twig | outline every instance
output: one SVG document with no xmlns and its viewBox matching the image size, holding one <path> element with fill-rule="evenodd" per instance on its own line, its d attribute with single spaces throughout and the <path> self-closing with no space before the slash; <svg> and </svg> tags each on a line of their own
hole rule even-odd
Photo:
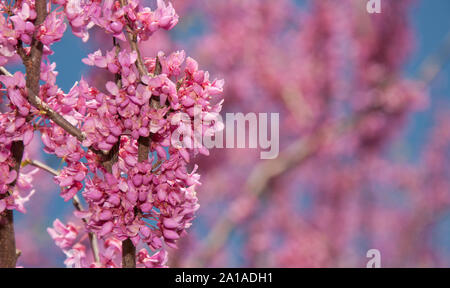
<svg viewBox="0 0 450 288">
<path fill-rule="evenodd" d="M 88 233 L 91 249 L 93 253 L 95 263 L 100 263 L 99 250 L 98 245 L 98 241 L 97 237 L 93 232 Z M 75 195 L 72 200 L 73 206 L 74 206 L 76 210 L 81 212 L 85 210 L 84 209 L 78 196 L 79 195 Z M 87 221 L 85 218 L 84 218 L 82 218 L 82 220 L 86 225 Z"/>
<path fill-rule="evenodd" d="M 135 64 L 141 77 L 145 75 L 148 75 L 148 72 L 144 64 L 137 42 L 137 35 L 133 32 L 133 28 L 130 26 L 128 17 L 126 15 L 125 17 L 127 21 L 126 28 L 126 36 L 132 50 L 137 53 L 137 57 L 136 64 Z M 120 3 L 122 7 L 128 5 L 127 0 L 120 0 Z"/>
<path fill-rule="evenodd" d="M 55 176 L 59 176 L 59 172 L 51 167 L 41 162 L 36 160 L 26 159 L 22 164 L 22 166 L 30 165 L 36 167 L 49 173 Z M 95 234 L 91 232 L 88 233 L 92 251 L 94 256 L 94 259 L 96 263 L 100 263 L 99 253 L 98 242 L 97 238 Z M 75 195 L 72 200 L 73 206 L 74 206 L 76 210 L 81 212 L 85 210 L 84 209 L 78 196 L 79 195 Z M 83 223 L 87 223 L 86 219 L 82 218 Z"/>
<path fill-rule="evenodd" d="M 7 69 L 2 66 L 0 66 L 0 74 L 5 75 L 11 77 L 13 76 Z"/>
<path fill-rule="evenodd" d="M 50 106 L 36 95 L 32 90 L 28 88 L 27 90 L 28 98 L 29 102 L 43 114 L 47 116 L 51 120 L 71 135 L 77 138 L 81 142 L 86 139 L 86 135 L 79 129 L 74 126 L 69 122 L 61 115 L 57 112 L 53 110 Z M 0 74 L 8 76 L 13 76 L 7 69 L 0 65 Z M 105 155 L 106 154 L 102 151 L 97 150 L 90 147 L 90 150 L 97 154 L 101 154 Z"/>
<path fill-rule="evenodd" d="M 38 97 L 32 89 L 28 88 L 27 90 L 28 98 L 29 102 L 43 114 L 47 116 L 51 120 L 62 128 L 71 135 L 77 138 L 81 142 L 85 140 L 86 138 L 85 134 L 80 130 L 74 126 L 69 122 L 62 116 L 57 112 L 50 108 L 48 104 Z M 7 69 L 0 65 L 0 70 L 1 74 L 12 77 L 13 76 Z M 26 74 L 29 75 L 29 73 Z"/>
<path fill-rule="evenodd" d="M 41 162 L 36 160 L 27 159 L 21 163 L 23 167 L 29 165 L 30 165 L 45 171 L 55 176 L 59 176 L 59 172 L 51 167 Z"/>
</svg>

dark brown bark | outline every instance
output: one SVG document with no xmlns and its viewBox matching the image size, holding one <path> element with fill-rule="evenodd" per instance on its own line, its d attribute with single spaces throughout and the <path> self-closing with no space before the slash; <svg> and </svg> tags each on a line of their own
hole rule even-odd
<svg viewBox="0 0 450 288">
<path fill-rule="evenodd" d="M 122 242 L 122 267 L 125 268 L 136 268 L 136 248 L 130 239 L 127 239 Z"/>
<path fill-rule="evenodd" d="M 138 46 L 136 33 L 134 34 L 130 24 L 126 24 L 126 36 L 130 46 L 132 50 L 136 52 L 138 56 L 135 65 L 141 78 L 144 76 L 148 76 L 149 74 L 145 66 Z M 122 268 L 135 268 L 136 266 L 135 253 L 136 255 L 136 249 L 130 239 L 128 239 L 122 242 Z M 142 162 L 148 160 L 149 153 L 151 140 L 150 136 L 146 137 L 139 137 L 138 142 L 138 162 Z M 157 57 L 156 67 L 153 75 L 157 75 L 161 73 L 161 66 Z M 121 6 L 127 6 L 127 0 L 120 0 Z M 130 20 L 125 16 L 128 22 Z"/>
<path fill-rule="evenodd" d="M 136 268 L 136 248 L 130 239 L 125 239 L 127 240 L 122 241 L 122 268 Z M 150 143 L 150 137 L 140 137 L 138 140 L 138 162 L 142 162 L 148 159 Z"/>
<path fill-rule="evenodd" d="M 0 221 L 0 268 L 16 268 L 16 262 L 17 258 L 16 253 L 16 247 L 14 233 L 13 210 L 6 210 L 1 214 Z"/>
<path fill-rule="evenodd" d="M 5 210 L 0 215 L 0 268 L 15 268 L 18 256 L 16 249 L 15 237 L 14 228 L 14 216 L 12 210 Z M 24 146 L 22 141 L 17 141 L 12 143 L 11 147 L 11 151 L 15 164 L 13 168 L 18 174 L 19 172 L 24 150 Z M 10 191 L 7 193 L 10 193 L 16 183 L 17 179 L 12 183 L 10 185 Z M 2 198 L 6 197 L 9 194 L 4 194 L 6 195 L 0 196 Z"/>
<path fill-rule="evenodd" d="M 142 162 L 148 160 L 150 143 L 150 138 L 148 137 L 139 137 L 138 142 L 138 162 Z"/>
</svg>

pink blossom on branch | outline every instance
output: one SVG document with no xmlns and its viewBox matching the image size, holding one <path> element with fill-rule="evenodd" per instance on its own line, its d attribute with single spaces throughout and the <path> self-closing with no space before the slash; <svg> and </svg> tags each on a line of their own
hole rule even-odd
<svg viewBox="0 0 450 288">
<path fill-rule="evenodd" d="M 36 56 L 34 48 L 20 46 L 32 42 L 33 38 L 43 44 L 41 51 L 39 93 L 31 91 L 27 85 L 29 76 L 18 72 L 13 75 L 1 75 L 0 80 L 4 85 L 8 102 L 5 106 L 8 110 L 0 115 L 1 142 L 0 146 L 1 194 L 5 194 L 13 182 L 17 182 L 11 195 L 0 199 L 0 210 L 23 210 L 23 203 L 31 196 L 21 197 L 17 189 L 32 188 L 21 184 L 29 176 L 15 171 L 11 145 L 16 141 L 22 141 L 27 146 L 36 130 L 40 135 L 45 151 L 64 160 L 64 165 L 54 178 L 65 201 L 75 199 L 80 190 L 88 209 L 77 208 L 76 214 L 84 223 L 79 227 L 56 220 L 48 231 L 50 235 L 67 256 L 65 263 L 68 267 L 121 267 L 122 242 L 129 238 L 134 246 L 144 247 L 135 256 L 140 267 L 165 267 L 167 260 L 166 247 L 176 247 L 177 240 L 186 234 L 199 207 L 196 191 L 200 176 L 194 171 L 188 172 L 189 154 L 207 153 L 205 148 L 182 149 L 173 147 L 170 139 L 180 124 L 172 119 L 179 113 L 187 113 L 193 119 L 193 105 L 198 106 L 204 114 L 220 111 L 222 102 L 213 105 L 209 102 L 222 92 L 223 80 L 210 80 L 208 72 L 199 69 L 197 62 L 190 58 L 185 61 L 185 51 L 175 52 L 166 57 L 164 52 L 142 60 L 138 45 L 159 29 L 171 30 L 178 22 L 178 16 L 170 3 L 158 0 L 156 10 L 152 10 L 136 0 L 120 1 L 58 0 L 47 6 L 47 15 L 36 25 L 35 19 L 39 13 L 34 1 L 25 0 L 11 10 L 6 1 L 1 1 L 0 36 L 0 61 L 4 64 L 17 53 L 27 66 L 27 58 Z M 56 64 L 49 62 L 48 55 L 52 54 L 51 46 L 62 39 L 66 26 L 66 17 L 73 33 L 84 41 L 88 40 L 90 27 L 97 26 L 109 35 L 116 45 L 111 51 L 96 51 L 82 60 L 85 64 L 103 69 L 117 80 L 106 83 L 105 87 L 94 87 L 82 78 L 67 94 L 56 85 Z M 87 239 L 92 240 L 93 235 L 98 239 L 100 248 L 86 249 Z M 148 140 L 148 154 L 142 156 L 140 145 L 143 138 Z M 64 121 L 55 121 L 55 115 Z M 122 48 L 129 44 L 131 49 Z M 184 128 L 193 130 L 193 126 Z"/>
</svg>

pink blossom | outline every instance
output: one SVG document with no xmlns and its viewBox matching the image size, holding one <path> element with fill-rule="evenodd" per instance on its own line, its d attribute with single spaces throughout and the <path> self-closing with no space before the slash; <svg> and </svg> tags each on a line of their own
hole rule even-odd
<svg viewBox="0 0 450 288">
<path fill-rule="evenodd" d="M 62 249 L 66 249 L 71 247 L 74 245 L 75 241 L 78 236 L 78 231 L 77 227 L 73 224 L 69 222 L 66 226 L 58 219 L 56 219 L 53 223 L 53 228 L 47 228 L 47 230 L 57 246 Z"/>
<path fill-rule="evenodd" d="M 163 250 L 158 251 L 153 255 L 151 257 L 146 249 L 142 249 L 138 252 L 137 256 L 137 260 L 139 264 L 143 264 L 146 268 L 167 268 L 166 264 L 168 260 L 168 255 L 167 251 Z"/>
<path fill-rule="evenodd" d="M 86 250 L 85 246 L 78 243 L 69 250 L 64 250 L 64 254 L 65 253 L 67 258 L 64 262 L 67 268 L 86 268 L 88 267 L 86 263 Z"/>
<path fill-rule="evenodd" d="M 205 117 L 221 109 L 221 101 L 212 97 L 221 93 L 222 81 L 210 81 L 208 72 L 198 69 L 198 64 L 190 58 L 185 62 L 185 51 L 168 54 L 161 52 L 143 60 L 135 47 L 127 48 L 125 33 L 132 33 L 138 46 L 159 29 L 173 29 L 179 18 L 171 4 L 158 0 L 156 11 L 146 7 L 139 0 L 130 0 L 122 7 L 119 1 L 54 0 L 43 23 L 35 27 L 36 11 L 34 2 L 25 0 L 12 7 L 11 15 L 0 18 L 0 66 L 16 54 L 17 43 L 27 44 L 21 52 L 34 57 L 35 51 L 28 46 L 36 39 L 44 45 L 40 62 L 38 99 L 46 105 L 37 109 L 29 104 L 26 85 L 30 77 L 17 71 L 13 76 L 0 76 L 0 80 L 6 88 L 7 104 L 0 115 L 0 193 L 13 192 L 0 200 L 0 212 L 6 209 L 25 212 L 25 204 L 33 194 L 32 175 L 36 172 L 24 173 L 15 171 L 16 164 L 11 152 L 12 143 L 20 141 L 27 147 L 36 133 L 40 134 L 44 151 L 61 159 L 63 164 L 55 174 L 54 180 L 61 190 L 60 195 L 65 201 L 72 200 L 79 191 L 85 202 L 86 209 L 73 213 L 84 222 L 80 228 L 71 223 L 66 225 L 56 219 L 47 232 L 67 256 L 65 263 L 68 267 L 120 267 L 121 242 L 129 238 L 135 246 L 146 246 L 138 253 L 140 267 L 166 267 L 167 253 L 162 247 L 176 247 L 178 239 L 186 234 L 199 207 L 195 189 L 200 183 L 196 169 L 188 171 L 189 154 L 207 153 L 205 148 L 173 148 L 170 139 L 178 128 L 191 132 L 193 125 L 171 121 L 177 113 L 185 113 L 191 122 L 194 118 L 193 106 L 198 104 Z M 97 50 L 82 60 L 86 65 L 98 67 L 109 77 L 104 86 L 92 84 L 82 78 L 66 93 L 56 84 L 58 75 L 55 63 L 50 62 L 51 46 L 62 39 L 66 28 L 65 16 L 74 34 L 87 42 L 90 29 L 95 26 L 112 37 L 119 45 L 108 51 Z M 89 238 L 87 233 L 94 233 L 100 244 L 99 258 L 96 262 L 83 242 Z M 139 146 L 143 138 L 148 138 L 150 145 L 145 160 L 139 153 Z M 158 61 L 163 71 L 156 71 Z M 65 123 L 59 127 L 57 119 Z M 158 252 L 150 254 L 147 249 Z"/>
<path fill-rule="evenodd" d="M 44 22 L 38 29 L 37 38 L 45 45 L 49 46 L 56 42 L 60 41 L 63 35 L 66 28 L 66 23 L 65 25 L 62 16 L 58 16 L 56 12 L 51 12 L 46 18 Z"/>
<path fill-rule="evenodd" d="M 155 18 L 161 28 L 168 30 L 172 29 L 178 22 L 179 17 L 176 13 L 171 3 L 170 2 L 167 6 L 164 1 L 165 0 L 157 0 L 157 4 L 158 8 L 155 12 Z"/>
</svg>

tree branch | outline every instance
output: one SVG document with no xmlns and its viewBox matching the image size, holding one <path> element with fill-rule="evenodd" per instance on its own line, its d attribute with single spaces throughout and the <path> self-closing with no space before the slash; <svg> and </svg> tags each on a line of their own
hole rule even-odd
<svg viewBox="0 0 450 288">
<path fill-rule="evenodd" d="M 13 210 L 7 209 L 0 214 L 0 268 L 16 268 L 17 257 L 21 254 L 17 252 L 16 247 L 14 228 L 14 219 Z M 9 185 L 10 191 L 11 194 L 19 176 L 20 168 L 20 164 L 23 156 L 24 150 L 24 145 L 22 141 L 14 141 L 11 146 L 11 151 L 15 164 L 13 168 L 16 172 L 17 176 L 15 181 Z M 7 193 L 3 195 L 0 195 L 0 199 L 8 197 L 10 195 Z"/>
<path fill-rule="evenodd" d="M 85 134 L 80 130 L 74 126 L 69 122 L 61 115 L 57 112 L 52 109 L 49 105 L 39 98 L 35 92 L 31 88 L 27 86 L 27 95 L 29 103 L 41 112 L 41 113 L 45 115 L 56 124 L 62 128 L 71 135 L 77 138 L 81 142 L 86 138 Z M 12 77 L 13 75 L 7 70 L 2 66 L 0 66 L 0 73 L 7 76 Z M 30 74 L 27 72 L 27 79 Z M 31 68 L 27 69 L 27 71 L 30 70 Z M 39 88 L 36 89 L 39 91 Z M 27 81 L 31 82 L 31 80 Z M 27 85 L 33 85 L 29 84 Z"/>
<path fill-rule="evenodd" d="M 137 36 L 130 24 L 130 22 L 126 15 L 125 16 L 127 21 L 126 28 L 126 36 L 129 43 L 130 47 L 133 51 L 137 53 L 137 59 L 135 63 L 137 69 L 139 73 L 141 80 L 143 76 L 148 76 L 149 74 L 144 64 L 138 45 L 137 40 Z M 136 261 L 135 257 L 136 253 L 136 249 L 131 240 L 127 239 L 122 242 L 122 268 L 136 268 Z M 139 137 L 138 142 L 138 162 L 142 162 L 148 160 L 148 156 L 150 151 L 150 147 L 151 141 L 150 136 L 146 137 Z M 127 0 L 119 0 L 122 7 L 127 5 Z"/>
<path fill-rule="evenodd" d="M 15 243 L 13 214 L 13 210 L 5 210 L 0 225 L 0 266 L 5 267 L 16 267 L 17 255 Z M 38 97 L 35 95 L 39 93 L 40 67 L 43 50 L 43 45 L 34 35 L 30 46 L 30 57 L 27 57 L 24 62 L 27 74 L 26 81 L 27 90 L 35 92 L 33 93 L 28 93 L 28 100 L 36 107 Z M 12 189 L 17 181 L 24 150 L 24 145 L 22 141 L 16 141 L 12 143 L 11 150 L 15 164 L 14 170 L 17 172 L 17 179 L 10 185 L 10 189 Z M 46 4 L 46 0 L 36 0 L 35 3 L 36 14 L 35 27 L 39 26 L 45 20 L 47 13 Z M 2 74 L 9 76 L 11 75 L 3 66 L 0 70 Z"/>
<path fill-rule="evenodd" d="M 0 66 L 0 74 L 3 75 L 10 77 L 14 76 L 7 70 L 7 69 L 2 66 Z"/>
<path fill-rule="evenodd" d="M 148 75 L 148 72 L 145 66 L 138 46 L 137 41 L 137 36 L 134 32 L 133 34 L 133 29 L 130 24 L 130 22 L 127 16 L 125 15 L 126 21 L 127 19 L 126 30 L 126 36 L 132 50 L 133 51 L 137 53 L 137 57 L 136 64 L 135 64 L 141 77 L 145 75 Z M 127 0 L 120 0 L 120 3 L 122 7 L 127 5 Z"/>
</svg>

